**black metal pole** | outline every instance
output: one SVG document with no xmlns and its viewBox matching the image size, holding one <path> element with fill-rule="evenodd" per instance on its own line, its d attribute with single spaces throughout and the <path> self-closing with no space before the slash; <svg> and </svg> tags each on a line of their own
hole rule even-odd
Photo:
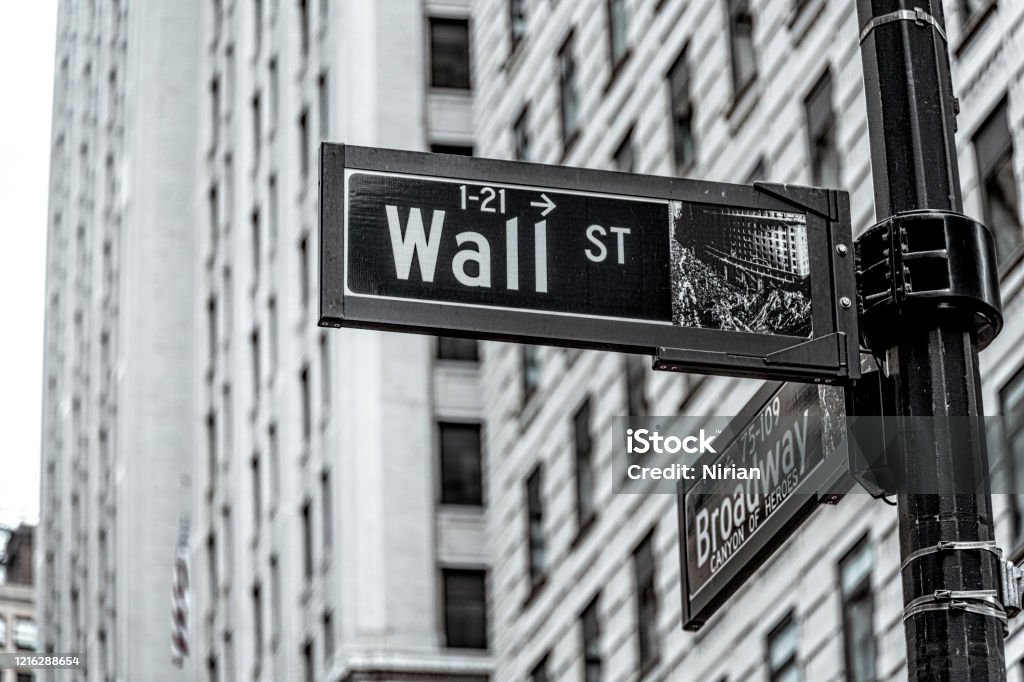
<svg viewBox="0 0 1024 682">
<path fill-rule="evenodd" d="M 978 332 L 971 319 L 954 305 L 898 308 L 891 333 L 874 335 L 871 344 L 885 371 L 884 390 L 891 391 L 900 422 L 900 457 L 896 465 L 901 555 L 904 560 L 913 553 L 943 541 L 961 542 L 994 540 L 986 445 L 980 420 L 955 419 L 983 414 L 978 363 Z M 879 221 L 911 211 L 926 209 L 961 213 L 962 204 L 955 144 L 955 107 L 941 0 L 857 0 L 874 180 L 876 217 Z M 909 680 L 1005 680 L 1002 624 L 995 616 L 955 609 L 936 609 L 912 613 L 904 619 Z M 995 589 L 997 581 L 995 555 L 980 551 L 942 551 L 912 558 L 901 573 L 905 606 L 938 590 L 969 591 Z M 899 238 L 889 242 L 898 249 Z"/>
</svg>

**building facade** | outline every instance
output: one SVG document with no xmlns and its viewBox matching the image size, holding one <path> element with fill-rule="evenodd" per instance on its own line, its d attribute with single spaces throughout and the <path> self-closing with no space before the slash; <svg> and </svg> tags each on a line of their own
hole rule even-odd
<svg viewBox="0 0 1024 682">
<path fill-rule="evenodd" d="M 48 262 L 41 524 L 37 562 L 41 652 L 87 652 L 89 666 L 74 677 L 91 680 L 485 680 L 493 667 L 487 651 L 485 509 L 491 495 L 483 482 L 483 428 L 476 342 L 318 329 L 318 149 L 322 140 L 462 154 L 473 153 L 468 6 L 464 0 L 224 0 L 161 2 L 62 0 L 59 11 Z M 187 652 L 180 667 L 172 664 L 172 594 L 176 550 L 187 543 L 191 581 Z"/>
<path fill-rule="evenodd" d="M 473 147 L 467 2 L 380 0 L 228 0 L 202 3 L 202 97 L 199 145 L 196 318 L 196 480 L 191 541 L 196 593 L 194 656 L 207 680 L 486 680 L 492 666 L 486 651 L 484 507 L 477 344 L 374 332 L 318 329 L 318 153 L 320 141 L 469 154 Z"/>
<path fill-rule="evenodd" d="M 896 512 L 865 494 L 849 494 L 836 505 L 821 507 L 697 634 L 683 631 L 675 496 L 612 494 L 611 419 L 618 414 L 734 414 L 754 393 L 760 382 L 651 372 L 648 358 L 488 342 L 483 370 L 489 485 L 497 494 L 487 513 L 491 550 L 492 637 L 496 680 L 897 680 L 906 677 Z M 477 141 L 482 156 L 741 183 L 757 180 L 836 187 L 850 191 L 854 230 L 859 233 L 875 221 L 856 3 L 799 0 L 474 0 L 473 9 Z M 1024 390 L 1021 308 L 1022 182 L 1024 178 L 1024 7 L 1019 3 L 949 0 L 945 5 L 955 91 L 960 101 L 958 151 L 966 211 L 993 227 L 999 251 L 1006 324 L 1000 337 L 981 355 L 987 413 L 1005 413 L 1003 438 L 1013 454 Z M 999 543 L 1018 559 L 1024 551 L 1019 498 L 995 496 Z M 1021 623 L 1013 622 L 1005 645 L 1010 679 L 1023 679 Z M 998 464 L 1014 471 L 1015 456 Z"/>
<path fill-rule="evenodd" d="M 170 584 L 179 515 L 189 510 L 182 483 L 191 475 L 192 441 L 181 436 L 193 430 L 195 390 L 192 353 L 195 243 L 192 181 L 198 157 L 194 112 L 198 106 L 198 6 L 194 3 L 65 2 L 59 5 L 56 47 L 47 265 L 40 514 L 36 560 L 40 652 L 85 653 L 89 663 L 78 679 L 191 680 L 192 671 L 169 669 Z"/>
</svg>

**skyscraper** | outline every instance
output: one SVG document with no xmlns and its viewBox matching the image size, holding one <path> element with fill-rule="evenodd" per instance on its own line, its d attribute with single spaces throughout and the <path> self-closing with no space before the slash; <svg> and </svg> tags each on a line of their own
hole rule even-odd
<svg viewBox="0 0 1024 682">
<path fill-rule="evenodd" d="M 68 0 L 61 3 L 51 209 L 40 567 L 42 646 L 48 651 L 88 651 L 90 679 L 419 679 L 486 680 L 492 667 L 487 652 L 484 456 L 476 342 L 317 329 L 318 145 L 324 140 L 464 154 L 473 153 L 467 2 L 260 0 L 96 3 Z M 187 528 L 192 583 L 189 655 L 180 669 L 171 664 L 171 594 L 175 552 L 182 527 Z"/>
<path fill-rule="evenodd" d="M 849 495 L 836 506 L 823 506 L 697 634 L 682 631 L 676 496 L 612 493 L 611 424 L 615 415 L 733 415 L 760 385 L 755 381 L 650 372 L 649 358 L 506 344 L 486 344 L 484 370 L 491 489 L 508 491 L 493 502 L 488 527 L 492 552 L 495 680 L 748 680 L 898 679 L 906 675 L 895 509 L 864 494 Z M 818 0 L 583 0 L 579 2 L 479 0 L 473 6 L 477 139 L 483 156 L 739 183 L 759 180 L 835 187 L 850 191 L 854 229 L 859 232 L 874 223 L 868 140 L 855 3 Z M 1006 412 L 1005 450 L 1014 455 L 996 465 L 1018 472 L 1024 461 L 1018 441 L 1024 382 L 1020 316 L 1021 172 L 1022 55 L 1013 49 L 1024 10 L 1019 4 L 950 1 L 945 4 L 955 89 L 960 101 L 958 144 L 966 212 L 988 222 L 999 246 L 1007 327 L 982 357 L 988 413 Z M 1022 542 L 1019 498 L 996 495 L 1000 542 L 1010 555 L 1019 556 Z M 1007 639 L 1007 662 L 1020 661 L 1021 639 Z M 552 216 L 548 233 L 557 235 L 558 223 Z"/>
</svg>

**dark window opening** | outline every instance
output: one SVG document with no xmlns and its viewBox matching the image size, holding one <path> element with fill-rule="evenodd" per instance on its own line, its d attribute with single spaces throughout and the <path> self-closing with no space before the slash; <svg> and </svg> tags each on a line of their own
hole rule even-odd
<svg viewBox="0 0 1024 682">
<path fill-rule="evenodd" d="M 579 131 L 579 99 L 577 83 L 576 63 L 574 53 L 574 37 L 571 33 L 559 50 L 558 56 L 560 91 L 561 121 L 561 127 L 563 147 L 568 147 L 575 139 Z"/>
<path fill-rule="evenodd" d="M 634 576 L 636 583 L 637 610 L 638 624 L 637 630 L 639 661 L 641 670 L 647 670 L 657 662 L 660 652 L 659 641 L 657 637 L 657 621 L 658 605 L 655 578 L 655 563 L 653 545 L 654 532 L 652 529 L 634 550 L 633 557 Z"/>
<path fill-rule="evenodd" d="M 693 108 L 690 93 L 690 71 L 685 47 L 669 71 L 668 78 L 670 90 L 673 145 L 676 174 L 681 175 L 692 166 L 696 158 L 695 149 Z"/>
<path fill-rule="evenodd" d="M 833 188 L 838 186 L 840 181 L 840 162 L 835 129 L 835 116 L 832 103 L 832 81 L 830 72 L 826 71 L 811 90 L 804 103 L 808 129 L 812 185 Z"/>
<path fill-rule="evenodd" d="M 593 460 L 593 446 L 591 434 L 591 405 L 589 397 L 578 409 L 573 417 L 574 437 L 574 449 L 576 473 L 577 519 L 580 530 L 586 527 L 593 519 L 596 514 L 596 502 L 595 497 L 596 479 Z"/>
<path fill-rule="evenodd" d="M 441 504 L 478 506 L 483 505 L 481 424 L 440 423 Z"/>
<path fill-rule="evenodd" d="M 613 161 L 615 170 L 622 172 L 632 173 L 635 169 L 635 163 L 633 141 L 633 132 L 631 129 L 624 137 L 614 154 Z"/>
<path fill-rule="evenodd" d="M 997 256 L 1001 263 L 1006 262 L 1020 247 L 1024 240 L 1022 233 L 1018 187 L 1013 168 L 1013 143 L 1008 124 L 1007 103 L 1004 98 L 974 136 L 974 145 L 979 176 L 979 183 L 984 222 L 991 229 L 995 239 Z"/>
<path fill-rule="evenodd" d="M 438 337 L 437 344 L 437 358 L 440 360 L 453 360 L 471 362 L 479 362 L 479 345 L 476 339 L 466 339 L 451 337 Z"/>
<path fill-rule="evenodd" d="M 544 528 L 544 518 L 542 490 L 543 472 L 542 465 L 538 464 L 526 480 L 527 513 L 528 519 L 528 539 L 529 571 L 531 582 L 535 585 L 539 583 L 544 573 L 546 561 L 546 538 Z"/>
<path fill-rule="evenodd" d="M 581 626 L 583 638 L 584 682 L 602 682 L 602 667 L 600 621 L 598 611 L 599 597 L 595 597 L 586 608 L 581 616 Z"/>
<path fill-rule="evenodd" d="M 470 67 L 469 24 L 468 20 L 431 18 L 429 22 L 431 53 L 430 57 L 431 71 L 431 87 L 470 89 Z"/>
<path fill-rule="evenodd" d="M 729 30 L 732 64 L 732 71 L 734 91 L 734 96 L 738 96 L 746 90 L 754 80 L 756 76 L 756 60 L 754 46 L 754 23 L 748 0 L 728 0 Z"/>
<path fill-rule="evenodd" d="M 486 577 L 485 571 L 469 569 L 442 569 L 444 614 L 444 620 L 447 648 L 487 649 L 487 622 L 485 589 Z"/>
<path fill-rule="evenodd" d="M 792 611 L 782 619 L 782 621 L 768 634 L 767 643 L 769 682 L 801 682 L 802 676 L 797 653 L 798 643 L 798 629 Z"/>
<path fill-rule="evenodd" d="M 871 587 L 871 572 L 874 559 L 871 545 L 865 537 L 841 562 L 839 569 L 842 600 L 844 651 L 848 682 L 874 682 L 876 678 L 876 647 L 873 622 L 874 612 L 873 593 Z"/>
</svg>

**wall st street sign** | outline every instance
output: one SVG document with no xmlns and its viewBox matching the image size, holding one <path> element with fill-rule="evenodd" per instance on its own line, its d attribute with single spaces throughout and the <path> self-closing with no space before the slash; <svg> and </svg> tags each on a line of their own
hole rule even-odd
<svg viewBox="0 0 1024 682">
<path fill-rule="evenodd" d="M 678 499 L 684 630 L 698 630 L 808 517 L 820 502 L 835 502 L 853 483 L 849 477 L 845 396 L 842 387 L 794 383 L 772 383 L 766 384 L 742 410 L 716 442 L 722 445 L 716 454 L 709 453 L 697 463 L 696 471 L 701 472 L 704 466 L 759 470 L 759 477 L 742 480 L 716 480 L 700 477 L 680 485 Z"/>
<path fill-rule="evenodd" d="M 659 368 L 749 376 L 833 382 L 858 375 L 853 252 L 847 194 L 835 191 L 759 184 L 754 187 L 442 155 L 324 144 L 321 151 L 321 324 L 495 339 L 653 354 Z"/>
</svg>

